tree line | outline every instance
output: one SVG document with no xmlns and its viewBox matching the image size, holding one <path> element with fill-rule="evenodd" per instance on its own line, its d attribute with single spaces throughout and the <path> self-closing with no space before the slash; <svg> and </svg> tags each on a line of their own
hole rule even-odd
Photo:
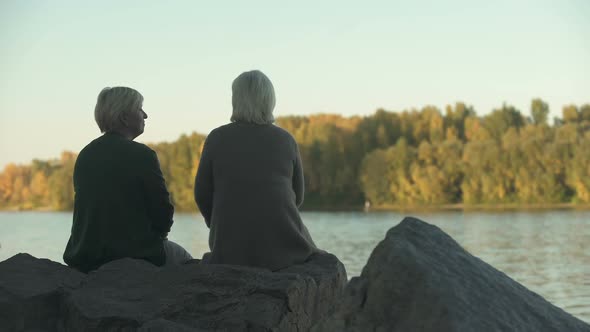
<svg viewBox="0 0 590 332">
<path fill-rule="evenodd" d="M 298 143 L 302 157 L 306 184 L 305 208 L 346 208 L 362 206 L 366 200 L 374 207 L 440 206 L 453 204 L 476 205 L 521 204 L 590 204 L 590 104 L 563 106 L 562 117 L 557 117 L 549 124 L 549 106 L 542 99 L 535 99 L 531 101 L 530 116 L 525 116 L 516 108 L 506 104 L 483 116 L 478 116 L 472 107 L 462 103 L 447 106 L 444 111 L 432 106 L 398 112 L 379 109 L 373 115 L 348 117 L 330 114 L 279 117 L 276 124 L 292 133 Z M 65 151 L 58 160 L 34 160 L 28 165 L 8 164 L 0 175 L 0 208 L 70 210 L 73 206 L 73 192 L 72 175 L 76 154 Z M 157 153 L 176 209 L 180 211 L 196 211 L 193 195 L 194 180 L 205 136 L 193 132 L 170 143 L 149 144 Z"/>
</svg>

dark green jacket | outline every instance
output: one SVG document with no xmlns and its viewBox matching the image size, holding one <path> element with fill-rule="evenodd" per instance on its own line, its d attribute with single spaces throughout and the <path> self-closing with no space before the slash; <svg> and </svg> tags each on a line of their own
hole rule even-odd
<svg viewBox="0 0 590 332">
<path fill-rule="evenodd" d="M 128 140 L 116 134 L 107 133 L 88 144 L 78 155 L 74 171 L 75 200 L 71 235 L 63 256 L 65 263 L 83 272 L 88 272 L 110 261 L 126 257 L 144 259 L 156 265 L 163 265 L 165 261 L 163 242 L 173 222 L 173 209 L 156 153 L 145 145 Z"/>
</svg>

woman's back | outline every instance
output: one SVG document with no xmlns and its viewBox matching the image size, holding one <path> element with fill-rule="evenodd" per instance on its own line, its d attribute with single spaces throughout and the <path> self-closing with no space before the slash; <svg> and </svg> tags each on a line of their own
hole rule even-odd
<svg viewBox="0 0 590 332">
<path fill-rule="evenodd" d="M 64 262 L 86 272 L 97 268 L 104 263 L 124 257 L 142 258 L 161 266 L 165 261 L 165 254 L 161 240 L 172 224 L 173 207 L 169 202 L 165 187 L 154 190 L 146 180 L 146 174 L 160 172 L 155 152 L 141 144 L 127 140 L 116 134 L 106 133 L 86 146 L 80 153 L 77 159 L 74 174 L 75 201 L 72 232 L 64 254 Z M 148 199 L 154 196 L 163 196 L 162 200 Z"/>
<path fill-rule="evenodd" d="M 210 214 L 199 204 L 210 224 L 210 233 L 211 263 L 235 264 L 262 267 L 274 270 L 305 261 L 314 250 L 314 246 L 302 223 L 297 207 L 303 200 L 303 177 L 298 149 L 294 140 L 290 134 L 282 129 L 273 125 L 260 125 L 235 122 L 215 129 L 207 139 L 197 177 L 195 192 L 197 201 L 205 202 L 209 194 L 212 200 Z"/>
</svg>

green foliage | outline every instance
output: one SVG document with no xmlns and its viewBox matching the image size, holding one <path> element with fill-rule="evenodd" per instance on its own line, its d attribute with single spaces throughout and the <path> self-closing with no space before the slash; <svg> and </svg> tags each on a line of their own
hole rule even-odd
<svg viewBox="0 0 590 332">
<path fill-rule="evenodd" d="M 519 110 L 511 106 L 504 104 L 500 109 L 496 109 L 488 115 L 484 117 L 484 125 L 491 135 L 491 137 L 497 140 L 501 139 L 502 135 L 510 128 L 516 128 L 517 130 L 524 125 L 524 119 Z"/>
<path fill-rule="evenodd" d="M 585 104 L 580 107 L 580 117 L 581 121 L 589 122 L 590 120 L 590 104 Z"/>
<path fill-rule="evenodd" d="M 76 154 L 69 152 L 63 152 L 60 159 L 56 165 L 52 173 L 49 177 L 49 194 L 51 207 L 57 210 L 71 210 L 73 207 L 74 198 L 73 175 L 76 157 Z"/>
<path fill-rule="evenodd" d="M 475 112 L 472 107 L 469 107 L 464 104 L 465 103 L 457 102 L 453 108 L 449 104 L 446 108 L 446 112 L 444 120 L 445 121 L 446 133 L 447 133 L 446 138 L 449 139 L 453 138 L 458 139 L 465 141 L 466 139 L 465 126 L 465 122 L 466 118 L 471 117 L 475 117 Z"/>
<path fill-rule="evenodd" d="M 175 208 L 180 211 L 196 211 L 196 207 L 193 196 L 194 191 L 194 180 L 201 154 L 202 146 L 206 137 L 198 134 L 194 133 L 189 136 L 185 135 L 181 135 L 179 139 L 172 143 L 163 143 L 150 145 L 157 153 L 166 182 Z"/>
<path fill-rule="evenodd" d="M 531 114 L 533 119 L 533 123 L 536 125 L 542 125 L 547 123 L 547 117 L 549 113 L 549 107 L 547 103 L 538 98 L 532 100 L 531 107 Z"/>
<path fill-rule="evenodd" d="M 565 123 L 578 123 L 580 119 L 580 113 L 575 105 L 566 105 L 568 106 L 564 106 L 562 111 L 564 124 Z"/>
</svg>

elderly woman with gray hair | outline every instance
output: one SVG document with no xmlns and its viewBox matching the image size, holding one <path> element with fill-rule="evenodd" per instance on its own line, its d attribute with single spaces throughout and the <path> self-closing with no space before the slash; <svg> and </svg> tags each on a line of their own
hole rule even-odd
<svg viewBox="0 0 590 332">
<path fill-rule="evenodd" d="M 306 261 L 317 250 L 297 211 L 304 198 L 304 181 L 301 160 L 297 144 L 288 132 L 274 125 L 273 110 L 275 106 L 275 95 L 272 83 L 261 71 L 242 72 L 232 83 L 232 98 L 233 112 L 230 123 L 215 129 L 208 136 L 204 145 L 195 182 L 195 200 L 210 230 L 209 239 L 210 252 L 203 257 L 203 263 L 234 264 L 266 268 L 276 270 Z"/>
<path fill-rule="evenodd" d="M 63 256 L 64 260 L 68 265 L 86 273 L 99 267 L 107 262 L 126 257 L 146 260 L 158 266 L 182 263 L 193 258 L 183 248 L 167 239 L 167 235 L 172 226 L 174 209 L 160 167 L 156 153 L 145 145 L 132 141 L 143 132 L 147 115 L 143 109 L 143 96 L 136 90 L 126 87 L 104 88 L 100 93 L 95 108 L 95 119 L 103 135 L 89 143 L 79 154 L 76 161 L 73 177 L 75 194 L 73 220 L 71 234 Z"/>
</svg>

